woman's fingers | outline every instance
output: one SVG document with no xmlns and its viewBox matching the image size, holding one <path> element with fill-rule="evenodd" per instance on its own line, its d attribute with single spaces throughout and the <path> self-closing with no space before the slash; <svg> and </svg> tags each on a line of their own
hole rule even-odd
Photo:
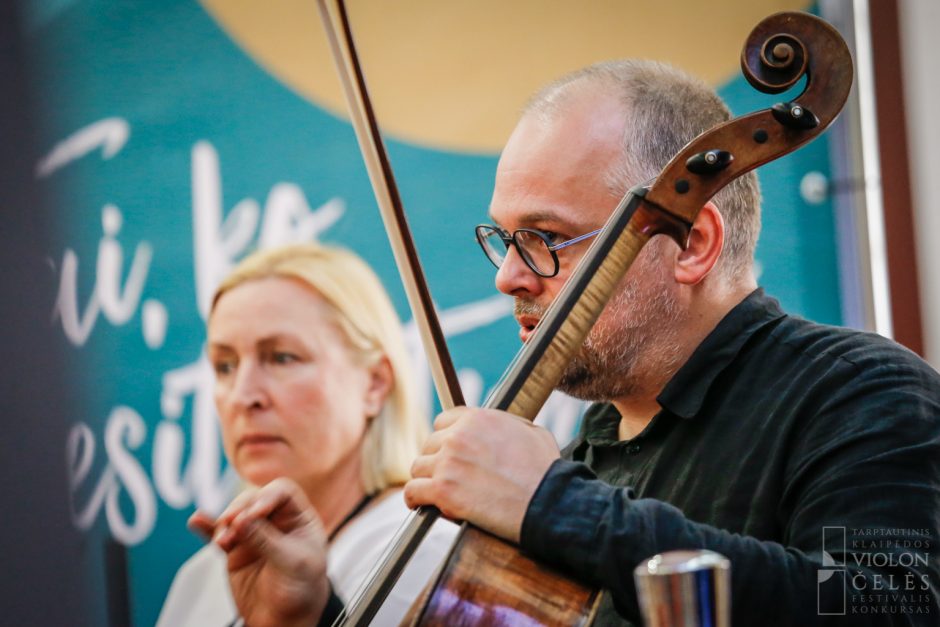
<svg viewBox="0 0 940 627">
<path fill-rule="evenodd" d="M 189 529 L 206 540 L 211 540 L 215 532 L 216 527 L 216 523 L 215 519 L 200 511 L 195 511 L 186 522 Z"/>
</svg>

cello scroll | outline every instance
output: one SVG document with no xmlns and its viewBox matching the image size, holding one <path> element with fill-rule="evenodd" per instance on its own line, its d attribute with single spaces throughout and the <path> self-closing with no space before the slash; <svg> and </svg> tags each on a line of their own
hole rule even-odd
<svg viewBox="0 0 940 627">
<path fill-rule="evenodd" d="M 645 196 L 647 202 L 690 225 L 701 207 L 718 191 L 740 175 L 797 149 L 823 132 L 840 112 L 848 96 L 853 78 L 853 65 L 848 47 L 835 28 L 821 19 L 805 13 L 777 13 L 766 18 L 756 25 L 746 40 L 741 57 L 741 66 L 745 77 L 753 87 L 765 93 L 780 93 L 792 87 L 805 76 L 807 85 L 796 99 L 730 121 L 704 133 L 688 144 L 663 170 Z M 696 168 L 698 162 L 715 162 L 713 167 Z"/>
</svg>

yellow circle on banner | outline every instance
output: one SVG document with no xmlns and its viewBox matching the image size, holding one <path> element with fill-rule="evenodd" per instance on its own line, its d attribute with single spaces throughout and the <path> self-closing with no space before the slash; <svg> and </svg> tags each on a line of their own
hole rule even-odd
<svg viewBox="0 0 940 627">
<path fill-rule="evenodd" d="M 566 72 L 600 60 L 627 57 L 643 57 L 669 62 L 717 85 L 739 74 L 739 52 L 749 31 L 762 18 L 777 11 L 806 9 L 811 3 L 804 0 L 536 0 L 348 0 L 349 19 L 382 132 L 408 142 L 448 150 L 476 153 L 498 153 L 526 100 L 536 89 Z M 204 8 L 251 58 L 297 94 L 346 119 L 346 107 L 314 0 L 200 0 Z"/>
</svg>

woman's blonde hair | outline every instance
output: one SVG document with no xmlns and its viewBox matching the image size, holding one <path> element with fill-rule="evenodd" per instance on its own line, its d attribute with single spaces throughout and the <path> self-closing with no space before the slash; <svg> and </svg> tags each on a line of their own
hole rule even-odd
<svg viewBox="0 0 940 627">
<path fill-rule="evenodd" d="M 410 478 L 410 466 L 428 432 L 428 420 L 420 413 L 399 319 L 384 288 L 376 275 L 364 261 L 352 252 L 337 246 L 309 243 L 262 250 L 250 255 L 240 262 L 218 287 L 213 297 L 211 311 L 224 293 L 248 281 L 271 277 L 284 277 L 301 281 L 323 298 L 335 314 L 335 321 L 344 334 L 353 353 L 367 366 L 375 363 L 384 355 L 391 365 L 393 384 L 383 407 L 367 428 L 362 445 L 362 480 L 366 493 L 371 494 L 393 485 L 401 485 Z"/>
</svg>

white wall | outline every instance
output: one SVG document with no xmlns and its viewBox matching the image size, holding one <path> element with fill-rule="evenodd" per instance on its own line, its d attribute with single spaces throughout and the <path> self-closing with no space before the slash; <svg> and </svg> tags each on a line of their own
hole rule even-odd
<svg viewBox="0 0 940 627">
<path fill-rule="evenodd" d="M 940 368 L 940 140 L 940 80 L 937 76 L 936 44 L 940 29 L 940 2 L 936 0 L 899 0 L 899 12 L 909 147 L 910 151 L 915 223 L 924 334 L 925 353 L 928 361 L 935 367 Z"/>
</svg>

